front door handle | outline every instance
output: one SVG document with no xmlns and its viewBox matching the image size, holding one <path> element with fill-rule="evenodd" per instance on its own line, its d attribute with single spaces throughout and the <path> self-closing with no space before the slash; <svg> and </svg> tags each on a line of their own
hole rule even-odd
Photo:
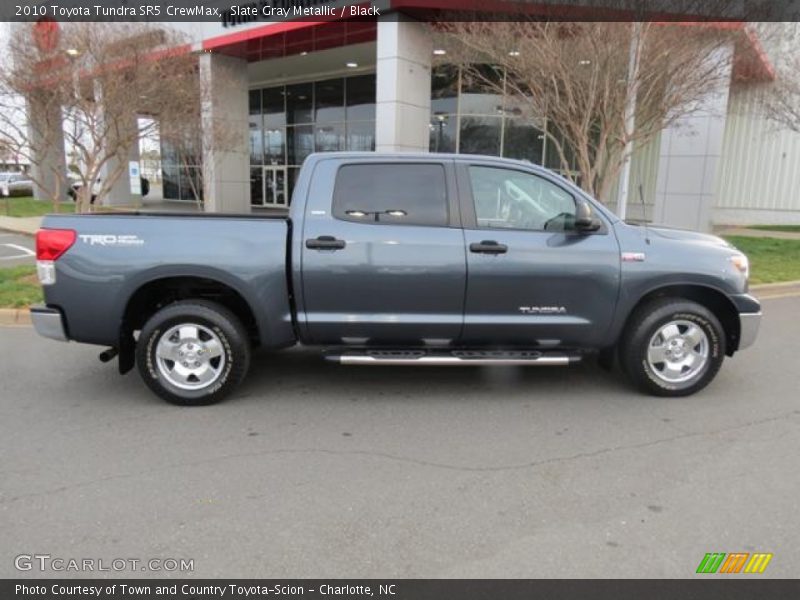
<svg viewBox="0 0 800 600">
<path fill-rule="evenodd" d="M 507 245 L 498 243 L 497 241 L 491 240 L 485 240 L 478 243 L 471 243 L 469 247 L 470 251 L 474 253 L 497 254 L 505 254 L 508 250 Z"/>
<path fill-rule="evenodd" d="M 307 249 L 332 250 L 344 249 L 347 243 L 343 240 L 339 240 L 332 236 L 320 236 L 314 239 L 310 239 L 306 240 L 305 245 Z"/>
</svg>

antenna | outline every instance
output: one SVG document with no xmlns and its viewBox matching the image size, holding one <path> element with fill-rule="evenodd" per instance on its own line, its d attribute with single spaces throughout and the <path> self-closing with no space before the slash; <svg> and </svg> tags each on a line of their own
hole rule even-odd
<svg viewBox="0 0 800 600">
<path fill-rule="evenodd" d="M 642 207 L 642 223 L 644 230 L 645 236 L 645 240 L 648 245 L 650 244 L 649 232 L 648 228 L 646 212 L 646 206 L 643 193 L 643 188 L 640 177 L 640 181 L 638 185 L 638 193 L 640 198 L 640 202 Z"/>
<path fill-rule="evenodd" d="M 642 224 L 644 232 L 645 241 L 647 245 L 650 245 L 650 241 L 646 211 L 646 206 L 643 191 L 643 185 L 642 166 L 640 162 L 637 162 L 636 167 L 638 182 L 637 188 L 642 210 Z"/>
</svg>

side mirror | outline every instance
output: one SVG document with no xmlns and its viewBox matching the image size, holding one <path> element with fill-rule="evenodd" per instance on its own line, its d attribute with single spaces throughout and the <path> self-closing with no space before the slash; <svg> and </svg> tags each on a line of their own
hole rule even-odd
<svg viewBox="0 0 800 600">
<path fill-rule="evenodd" d="M 584 233 L 597 231 L 601 226 L 601 221 L 593 216 L 592 206 L 587 202 L 583 200 L 578 200 L 576 207 L 575 221 L 574 225 L 576 231 Z"/>
</svg>

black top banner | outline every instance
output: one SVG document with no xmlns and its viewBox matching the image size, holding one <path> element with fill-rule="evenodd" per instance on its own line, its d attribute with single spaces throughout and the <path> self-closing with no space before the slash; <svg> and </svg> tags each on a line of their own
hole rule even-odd
<svg viewBox="0 0 800 600">
<path fill-rule="evenodd" d="M 536 18 L 559 21 L 797 21 L 800 16 L 800 0 L 495 0 L 488 2 L 481 0 L 166 0 L 162 1 L 130 0 L 3 0 L 0 4 L 0 21 L 15 22 L 34 22 L 44 20 L 63 22 L 91 21 L 124 22 L 213 22 L 225 24 L 237 24 L 257 21 L 276 22 L 301 19 L 322 20 L 356 20 L 369 21 L 392 12 L 399 12 L 413 18 L 448 21 L 516 20 L 522 18 Z"/>
<path fill-rule="evenodd" d="M 38 580 L 0 580 L 0 597 L 4 600 L 19 599 L 42 600 L 84 600 L 88 598 L 99 600 L 215 600 L 228 599 L 269 600 L 275 598 L 294 600 L 361 600 L 372 598 L 387 600 L 687 600 L 764 600 L 800 598 L 800 580 L 730 579 L 692 580 L 423 580 L 419 579 L 381 580 L 113 580 L 106 579 Z"/>
</svg>

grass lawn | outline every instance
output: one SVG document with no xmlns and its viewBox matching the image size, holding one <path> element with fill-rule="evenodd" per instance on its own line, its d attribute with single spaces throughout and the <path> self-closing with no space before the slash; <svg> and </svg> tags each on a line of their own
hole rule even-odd
<svg viewBox="0 0 800 600">
<path fill-rule="evenodd" d="M 800 225 L 754 225 L 746 227 L 749 229 L 768 231 L 786 232 L 795 233 L 800 233 Z"/>
<path fill-rule="evenodd" d="M 43 301 L 42 289 L 38 282 L 35 266 L 18 266 L 0 269 L 0 307 L 24 307 Z"/>
<path fill-rule="evenodd" d="M 0 198 L 0 215 L 15 217 L 27 217 L 42 216 L 54 212 L 54 208 L 52 202 L 39 201 L 31 197 L 11 197 L 9 198 Z M 70 213 L 74 212 L 75 207 L 72 201 L 59 203 L 59 212 Z"/>
<path fill-rule="evenodd" d="M 742 236 L 726 236 L 725 238 L 748 256 L 751 267 L 751 284 L 768 283 L 796 280 L 800 280 L 800 240 L 746 237 Z"/>
</svg>

